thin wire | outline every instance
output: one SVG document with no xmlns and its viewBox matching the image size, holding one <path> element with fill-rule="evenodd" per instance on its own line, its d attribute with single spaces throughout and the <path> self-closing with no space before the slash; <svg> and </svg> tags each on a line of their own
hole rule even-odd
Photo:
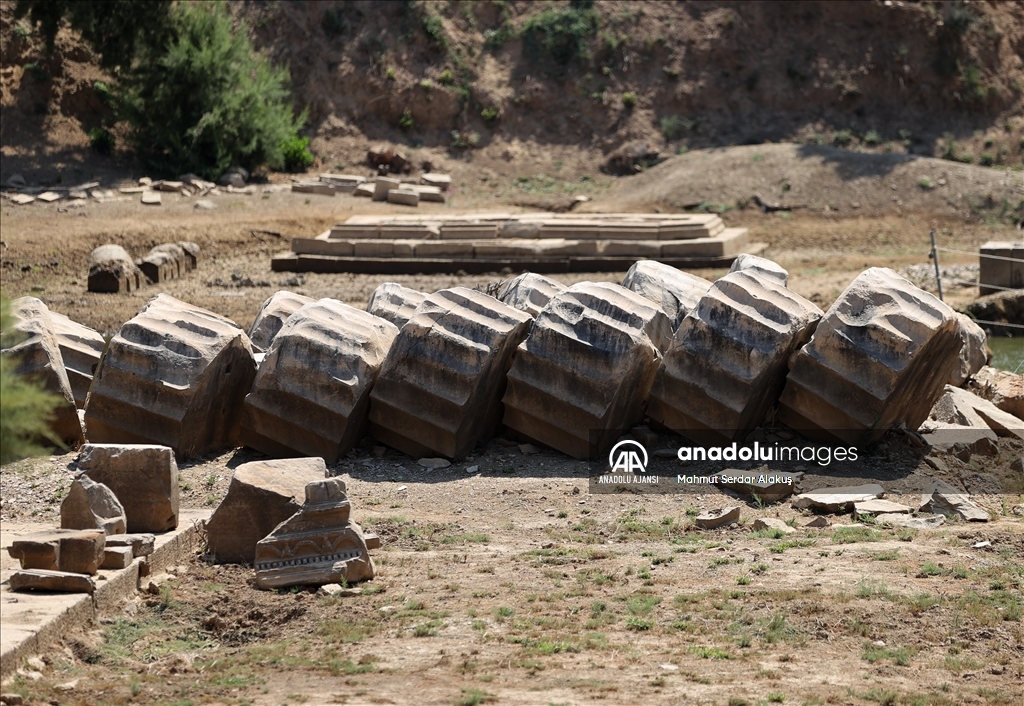
<svg viewBox="0 0 1024 706">
<path fill-rule="evenodd" d="M 976 323 L 983 324 L 991 324 L 996 326 L 1016 328 L 1024 329 L 1024 325 L 1011 323 L 984 320 L 972 319 Z"/>
<path fill-rule="evenodd" d="M 982 285 L 976 281 L 966 280 L 949 277 L 943 277 L 942 279 L 949 282 L 974 286 L 983 286 L 987 288 L 1005 291 L 1020 291 L 1022 288 L 1002 287 L 988 284 Z"/>
<path fill-rule="evenodd" d="M 934 248 L 939 251 L 977 256 L 982 258 L 1009 261 L 1014 262 L 1024 263 L 1024 259 L 1020 258 L 1009 257 L 984 254 L 979 252 L 965 251 L 957 249 L 950 249 L 939 247 Z"/>
</svg>

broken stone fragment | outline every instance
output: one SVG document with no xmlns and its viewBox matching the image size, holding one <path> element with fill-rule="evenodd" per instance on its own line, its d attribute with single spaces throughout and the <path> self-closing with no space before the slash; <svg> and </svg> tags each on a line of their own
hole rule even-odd
<svg viewBox="0 0 1024 706">
<path fill-rule="evenodd" d="M 682 322 L 656 376 L 651 392 L 647 415 L 653 420 L 699 443 L 726 443 L 743 439 L 760 423 L 781 394 L 786 382 L 787 364 L 792 354 L 810 339 L 823 313 L 817 306 L 774 281 L 765 278 L 755 270 L 740 270 L 719 279 Z"/>
<path fill-rule="evenodd" d="M 389 321 L 399 328 L 403 327 L 413 315 L 418 307 L 427 296 L 425 293 L 414 290 L 392 282 L 386 282 L 378 286 L 371 295 L 366 310 L 369 313 Z"/>
<path fill-rule="evenodd" d="M 274 457 L 314 456 L 330 464 L 349 451 L 365 434 L 371 389 L 399 329 L 390 322 L 332 299 L 321 299 L 298 310 L 284 323 L 257 374 L 250 392 L 245 398 L 241 424 L 241 443 Z"/>
<path fill-rule="evenodd" d="M 1024 375 L 1016 374 L 986 366 L 977 372 L 968 383 L 968 389 L 975 394 L 991 402 L 1000 409 L 1020 419 L 1024 419 Z"/>
<path fill-rule="evenodd" d="M 987 425 L 973 426 L 927 421 L 920 428 L 921 436 L 932 452 L 949 453 L 966 462 L 974 455 L 994 456 L 998 454 L 998 442 L 997 435 Z"/>
<path fill-rule="evenodd" d="M 831 523 L 829 521 L 825 516 L 817 516 L 804 523 L 802 526 L 805 528 L 825 528 L 829 527 Z"/>
<path fill-rule="evenodd" d="M 732 265 L 729 271 L 730 273 L 745 270 L 752 270 L 764 277 L 775 281 L 784 287 L 788 285 L 788 271 L 770 259 L 744 253 L 737 256 Z"/>
<path fill-rule="evenodd" d="M 54 396 L 55 402 L 49 424 L 52 434 L 59 440 L 70 445 L 76 445 L 84 441 L 82 426 L 75 405 L 74 397 L 60 350 L 60 344 L 49 308 L 40 300 L 32 297 L 21 297 L 11 302 L 11 311 L 14 321 L 12 327 L 22 338 L 9 348 L 2 349 L 2 355 L 13 363 L 13 373 L 38 382 L 43 388 Z"/>
<path fill-rule="evenodd" d="M 88 478 L 109 487 L 124 508 L 127 531 L 133 533 L 165 532 L 177 528 L 179 512 L 178 469 L 172 450 L 165 446 L 137 444 L 84 444 L 76 464 Z"/>
<path fill-rule="evenodd" d="M 131 292 L 140 288 L 145 280 L 144 275 L 124 248 L 117 245 L 109 244 L 98 247 L 91 252 L 89 260 L 88 291 L 110 293 Z"/>
<path fill-rule="evenodd" d="M 911 508 L 905 505 L 882 499 L 873 499 L 854 503 L 854 517 L 858 518 L 864 515 L 899 514 L 907 514 L 911 512 Z"/>
<path fill-rule="evenodd" d="M 255 378 L 256 366 L 248 336 L 231 321 L 162 293 L 150 301 L 136 317 L 125 323 L 111 341 L 95 376 L 86 409 L 86 421 L 91 441 L 110 443 L 154 443 L 171 447 L 179 460 L 236 446 L 242 401 Z"/>
<path fill-rule="evenodd" d="M 663 263 L 651 260 L 639 260 L 629 270 L 623 280 L 622 286 L 650 300 L 660 307 L 669 319 L 673 332 L 677 329 L 685 317 L 697 304 L 712 286 L 711 282 Z"/>
<path fill-rule="evenodd" d="M 278 291 L 262 304 L 248 333 L 253 348 L 264 352 L 268 350 L 273 340 L 288 318 L 302 307 L 315 301 L 314 299 L 287 291 Z"/>
<path fill-rule="evenodd" d="M 790 534 L 796 532 L 796 529 L 788 525 L 780 519 L 776 518 L 759 518 L 754 520 L 751 526 L 753 530 L 772 530 L 781 532 L 785 534 Z"/>
<path fill-rule="evenodd" d="M 919 508 L 921 512 L 928 512 L 946 516 L 953 516 L 965 521 L 974 522 L 987 522 L 990 518 L 989 513 L 972 501 L 969 495 L 941 481 L 934 481 L 922 494 Z"/>
<path fill-rule="evenodd" d="M 792 506 L 797 509 L 809 509 L 817 511 L 830 513 L 851 511 L 856 503 L 880 498 L 884 493 L 884 489 L 879 484 L 863 484 L 865 485 L 824 488 L 800 494 L 793 499 Z"/>
<path fill-rule="evenodd" d="M 501 419 L 501 398 L 512 353 L 529 331 L 532 317 L 483 293 L 461 287 L 438 291 L 427 297 L 395 338 L 371 394 L 370 417 L 371 433 L 381 442 L 415 457 L 438 456 L 454 459 L 465 455 L 481 440 L 491 436 Z"/>
<path fill-rule="evenodd" d="M 309 483 L 305 489 L 305 501 L 299 511 L 276 527 L 268 536 L 258 542 L 254 561 L 257 585 L 265 589 L 299 585 L 320 585 L 345 582 L 349 584 L 373 578 L 375 569 L 360 527 L 350 520 L 351 506 L 346 494 L 346 485 L 341 479 L 332 478 Z"/>
<path fill-rule="evenodd" d="M 962 342 L 955 313 L 943 302 L 886 268 L 870 268 L 857 277 L 820 320 L 812 339 L 794 355 L 780 403 L 779 420 L 811 438 L 863 445 L 874 443 L 891 429 L 903 425 L 916 430 L 926 418 L 958 362 Z"/>
<path fill-rule="evenodd" d="M 961 313 L 956 313 L 962 344 L 959 359 L 959 366 L 954 368 L 948 383 L 956 387 L 960 387 L 970 378 L 988 363 L 989 353 L 987 345 L 987 337 L 985 331 L 969 317 Z"/>
<path fill-rule="evenodd" d="M 113 491 L 104 484 L 96 482 L 86 475 L 82 474 L 73 481 L 67 495 L 61 505 L 60 512 L 62 529 L 102 529 L 106 535 L 125 533 L 126 529 L 126 516 L 124 508 Z"/>
<path fill-rule="evenodd" d="M 59 348 L 77 408 L 84 409 L 93 376 L 102 356 L 106 343 L 102 335 L 96 331 L 76 322 L 61 314 L 51 311 L 50 315 Z"/>
<path fill-rule="evenodd" d="M 978 396 L 967 390 L 947 385 L 943 395 L 934 406 L 929 415 L 930 419 L 944 423 L 983 429 L 990 429 L 1000 436 L 1024 440 L 1024 420 L 1004 411 L 989 401 Z"/>
<path fill-rule="evenodd" d="M 892 514 L 886 513 L 875 516 L 875 522 L 880 525 L 887 526 L 901 527 L 912 529 L 928 529 L 941 526 L 945 522 L 945 518 L 941 515 L 924 515 Z"/>
<path fill-rule="evenodd" d="M 134 557 L 133 552 L 131 547 L 109 547 L 104 550 L 104 557 L 100 567 L 103 569 L 118 570 L 126 568 L 131 565 Z"/>
<path fill-rule="evenodd" d="M 499 290 L 497 298 L 510 306 L 528 313 L 535 318 L 552 298 L 564 290 L 564 286 L 556 281 L 531 272 L 526 272 L 504 283 Z"/>
<path fill-rule="evenodd" d="M 695 520 L 695 526 L 700 529 L 711 529 L 739 522 L 741 509 L 738 505 L 728 507 L 711 510 L 700 513 Z"/>
<path fill-rule="evenodd" d="M 36 590 L 92 594 L 95 590 L 95 583 L 90 576 L 78 573 L 47 570 L 32 569 L 16 571 L 10 576 L 9 584 L 12 591 Z"/>
<path fill-rule="evenodd" d="M 307 484 L 325 478 L 326 466 L 322 458 L 298 458 L 249 462 L 235 468 L 227 493 L 207 523 L 207 537 L 210 554 L 220 563 L 253 563 L 257 542 L 267 536 L 276 526 L 296 513 L 300 508 Z"/>
<path fill-rule="evenodd" d="M 129 534 L 107 535 L 105 542 L 105 548 L 122 548 L 126 547 L 132 549 L 132 557 L 142 557 L 147 556 L 153 553 L 155 546 L 155 535 L 147 533 L 136 533 L 134 534 Z"/>
<path fill-rule="evenodd" d="M 642 421 L 644 404 L 660 360 L 659 349 L 670 341 L 671 325 L 663 311 L 645 298 L 616 284 L 583 282 L 556 294 L 538 315 L 528 339 L 518 347 L 508 377 L 508 387 L 504 397 L 504 423 L 523 436 L 578 458 L 604 454 L 621 434 Z"/>
<path fill-rule="evenodd" d="M 22 569 L 40 569 L 89 574 L 95 574 L 103 560 L 104 542 L 104 532 L 81 530 L 55 530 L 27 535 L 13 541 L 8 550 L 10 556 L 21 561 Z"/>
</svg>

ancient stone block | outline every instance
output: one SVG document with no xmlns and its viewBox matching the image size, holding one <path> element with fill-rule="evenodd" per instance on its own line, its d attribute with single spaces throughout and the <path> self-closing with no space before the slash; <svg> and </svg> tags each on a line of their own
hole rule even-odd
<svg viewBox="0 0 1024 706">
<path fill-rule="evenodd" d="M 149 283 L 161 283 L 178 278 L 178 262 L 170 252 L 153 249 L 139 261 L 138 265 Z"/>
<path fill-rule="evenodd" d="M 660 360 L 659 348 L 669 342 L 672 328 L 666 315 L 648 299 L 615 284 L 583 282 L 570 287 L 552 298 L 536 318 L 530 337 L 518 347 L 508 377 L 508 387 L 503 399 L 505 407 L 504 423 L 522 435 L 580 459 L 589 456 L 592 440 L 596 454 L 605 452 L 622 432 L 642 421 L 644 404 Z"/>
<path fill-rule="evenodd" d="M 1024 376 L 986 366 L 974 374 L 967 387 L 975 394 L 990 401 L 1000 409 L 1024 420 Z"/>
<path fill-rule="evenodd" d="M 241 424 L 241 442 L 273 457 L 318 456 L 331 464 L 350 449 L 365 435 L 370 391 L 392 342 L 399 330 L 389 321 L 331 299 L 323 299 L 305 306 L 292 315 L 280 330 L 258 372 L 250 392 L 245 398 Z"/>
<path fill-rule="evenodd" d="M 92 329 L 71 320 L 66 316 L 51 311 L 50 316 L 65 369 L 74 398 L 76 406 L 80 409 L 84 408 L 89 389 L 96 369 L 100 361 L 106 342 L 102 335 Z"/>
<path fill-rule="evenodd" d="M 257 369 L 248 337 L 232 321 L 164 294 L 154 298 L 113 337 L 95 377 L 85 413 L 90 439 L 97 442 L 156 443 L 171 447 L 179 460 L 236 445 L 242 400 L 250 388 Z"/>
<path fill-rule="evenodd" d="M 730 269 L 730 273 L 745 270 L 753 270 L 757 272 L 767 279 L 773 280 L 777 282 L 782 286 L 786 286 L 788 282 L 788 271 L 773 261 L 759 256 L 744 253 L 737 256 Z"/>
<path fill-rule="evenodd" d="M 301 193 L 309 193 L 334 197 L 337 190 L 333 184 L 321 181 L 306 181 L 291 184 L 291 191 Z"/>
<path fill-rule="evenodd" d="M 796 529 L 786 524 L 783 520 L 776 518 L 758 518 L 752 523 L 751 528 L 756 531 L 761 530 L 770 530 L 776 532 L 780 532 L 784 534 L 791 534 L 796 532 Z"/>
<path fill-rule="evenodd" d="M 864 515 L 897 514 L 905 514 L 911 512 L 911 508 L 907 506 L 887 500 L 881 499 L 872 499 L 854 503 L 854 517 L 858 518 Z"/>
<path fill-rule="evenodd" d="M 172 450 L 166 446 L 150 445 L 89 443 L 83 446 L 77 462 L 78 468 L 92 480 L 108 487 L 117 497 L 125 510 L 127 531 L 133 533 L 165 532 L 177 527 L 179 511 L 178 469 Z"/>
<path fill-rule="evenodd" d="M 983 296 L 996 293 L 1006 288 L 1024 288 L 1024 241 L 1019 242 L 1003 241 L 988 241 L 979 248 L 979 294 Z"/>
<path fill-rule="evenodd" d="M 175 277 L 181 277 L 191 270 L 191 261 L 189 260 L 183 247 L 176 243 L 165 243 L 156 246 L 151 249 L 149 254 L 159 253 L 163 253 L 172 258 L 176 266 L 175 273 Z"/>
<path fill-rule="evenodd" d="M 452 181 L 450 175 L 438 173 L 428 173 L 421 174 L 421 181 L 426 185 L 434 186 L 446 190 L 451 186 Z"/>
<path fill-rule="evenodd" d="M 399 188 L 401 183 L 399 179 L 383 177 L 377 177 L 374 185 L 374 189 L 372 197 L 372 201 L 387 201 L 388 191 Z"/>
<path fill-rule="evenodd" d="M 51 312 L 40 299 L 22 296 L 11 303 L 11 311 L 14 321 L 13 327 L 23 338 L 10 347 L 2 350 L 2 355 L 14 360 L 13 370 L 14 374 L 35 380 L 46 390 L 54 395 L 56 402 L 49 426 L 56 438 L 68 444 L 74 445 L 84 441 L 82 429 L 76 408 L 73 393 L 64 364 Z"/>
<path fill-rule="evenodd" d="M 416 191 L 410 189 L 400 188 L 395 189 L 390 189 L 387 194 L 387 202 L 412 206 L 418 206 L 420 199 L 420 194 Z"/>
<path fill-rule="evenodd" d="M 919 289 L 888 268 L 871 268 L 859 275 L 820 320 L 812 340 L 795 354 L 780 402 L 780 420 L 808 436 L 854 444 L 871 444 L 892 428 L 904 424 L 910 429 L 918 429 L 941 394 L 946 381 L 958 363 L 962 343 L 954 311 L 935 297 Z"/>
<path fill-rule="evenodd" d="M 649 260 L 640 260 L 631 267 L 622 282 L 622 286 L 643 296 L 658 305 L 670 320 L 673 331 L 677 329 L 683 319 L 696 305 L 713 284 L 709 281 L 660 262 Z"/>
<path fill-rule="evenodd" d="M 57 530 L 28 535 L 13 541 L 8 550 L 11 557 L 20 560 L 22 568 L 67 571 L 76 573 L 95 574 L 103 560 L 103 554 L 105 534 L 101 531 L 89 530 L 64 531 Z"/>
<path fill-rule="evenodd" d="M 796 509 L 809 509 L 817 511 L 831 513 L 852 510 L 855 503 L 873 500 L 881 497 L 884 493 L 884 489 L 879 484 L 866 484 L 858 486 L 847 486 L 823 488 L 801 494 L 795 497 L 791 506 Z"/>
<path fill-rule="evenodd" d="M 252 346 L 262 351 L 269 350 L 271 343 L 287 319 L 299 309 L 307 304 L 314 303 L 314 299 L 287 291 L 279 291 L 267 299 L 262 305 L 248 333 Z"/>
<path fill-rule="evenodd" d="M 127 534 L 107 535 L 105 542 L 106 549 L 117 548 L 127 548 L 131 549 L 133 557 L 147 556 L 153 553 L 155 546 L 155 535 L 147 533 L 136 533 L 132 534 Z"/>
<path fill-rule="evenodd" d="M 131 565 L 134 557 L 133 552 L 131 547 L 115 547 L 104 549 L 104 556 L 100 567 L 101 569 L 118 570 L 126 568 Z"/>
<path fill-rule="evenodd" d="M 320 457 L 249 462 L 235 468 L 227 493 L 207 524 L 207 535 L 210 554 L 220 563 L 253 563 L 255 556 L 256 544 L 270 533 L 276 526 L 300 510 L 307 484 L 323 479 L 326 474 L 326 466 Z"/>
<path fill-rule="evenodd" d="M 106 535 L 124 533 L 126 529 L 126 516 L 124 508 L 112 490 L 102 483 L 98 483 L 85 475 L 81 475 L 71 483 L 68 494 L 62 502 L 60 512 L 62 529 L 102 529 Z"/>
<path fill-rule="evenodd" d="M 501 418 L 501 398 L 512 352 L 528 333 L 532 317 L 485 294 L 461 287 L 440 291 L 427 297 L 396 337 L 371 393 L 370 424 L 373 435 L 382 442 L 415 457 L 438 455 L 453 459 L 465 455 L 477 442 L 493 433 Z"/>
<path fill-rule="evenodd" d="M 711 510 L 700 513 L 695 519 L 695 526 L 701 529 L 711 529 L 732 524 L 738 522 L 740 518 L 741 510 L 741 506 L 731 506 L 727 507 Z"/>
<path fill-rule="evenodd" d="M 144 276 L 129 254 L 121 246 L 109 244 L 98 247 L 91 252 L 89 260 L 88 291 L 113 293 L 133 291 L 141 287 L 144 281 Z"/>
<path fill-rule="evenodd" d="M 445 241 L 437 240 L 435 241 L 425 241 L 416 243 L 415 248 L 415 256 L 420 258 L 424 257 L 431 258 L 472 258 L 474 255 L 474 244 L 470 241 Z"/>
<path fill-rule="evenodd" d="M 353 255 L 356 257 L 371 257 L 375 258 L 392 257 L 394 248 L 393 241 L 383 240 L 358 240 L 353 242 Z"/>
<path fill-rule="evenodd" d="M 929 414 L 929 418 L 939 422 L 984 429 L 992 429 L 998 436 L 1011 437 L 1024 440 L 1024 421 L 998 408 L 991 402 L 963 389 L 946 384 L 944 393 L 935 404 Z"/>
<path fill-rule="evenodd" d="M 967 316 L 961 313 L 956 314 L 962 345 L 959 357 L 959 366 L 954 368 L 950 378 L 947 382 L 955 387 L 959 387 L 988 363 L 989 353 L 987 345 L 987 337 L 985 331 Z"/>
<path fill-rule="evenodd" d="M 392 282 L 387 282 L 378 286 L 371 295 L 367 307 L 367 312 L 391 322 L 399 328 L 403 327 L 413 315 L 416 309 L 427 296 L 425 293 L 414 290 Z"/>
<path fill-rule="evenodd" d="M 749 270 L 729 274 L 715 282 L 693 310 L 684 318 L 662 363 L 652 388 L 648 412 L 651 419 L 698 442 L 739 441 L 760 424 L 784 388 L 789 355 L 809 340 L 822 313 L 814 304 L 777 283 Z"/>
<path fill-rule="evenodd" d="M 946 516 L 953 516 L 965 521 L 978 522 L 987 522 L 990 518 L 990 514 L 972 501 L 967 493 L 960 491 L 946 483 L 941 481 L 934 481 L 925 491 L 922 495 L 919 509 L 923 512 L 929 512 Z"/>
<path fill-rule="evenodd" d="M 563 285 L 546 277 L 530 272 L 526 272 L 503 283 L 498 294 L 498 299 L 515 308 L 528 313 L 535 318 L 547 304 L 551 298 L 566 289 Z"/>
<path fill-rule="evenodd" d="M 36 590 L 92 594 L 95 590 L 94 580 L 89 576 L 77 573 L 42 570 L 21 570 L 13 573 L 8 581 L 12 591 Z"/>
<path fill-rule="evenodd" d="M 179 241 L 178 244 L 183 250 L 187 264 L 187 270 L 195 270 L 198 266 L 199 258 L 201 250 L 200 246 L 196 243 L 191 241 Z"/>
<path fill-rule="evenodd" d="M 305 501 L 299 511 L 276 527 L 266 538 L 260 540 L 256 546 L 255 566 L 257 586 L 266 589 L 298 585 L 319 585 L 345 582 L 349 584 L 373 578 L 375 571 L 361 528 L 350 520 L 351 506 L 346 494 L 346 484 L 341 479 L 332 478 L 309 483 L 305 488 Z"/>
</svg>

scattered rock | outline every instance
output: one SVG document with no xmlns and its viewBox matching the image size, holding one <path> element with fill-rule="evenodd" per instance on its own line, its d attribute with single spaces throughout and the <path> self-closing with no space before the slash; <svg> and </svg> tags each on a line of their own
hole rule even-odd
<svg viewBox="0 0 1024 706">
<path fill-rule="evenodd" d="M 1013 437 L 1024 441 L 1024 421 L 1004 411 L 989 401 L 961 388 L 946 385 L 944 394 L 933 407 L 930 413 L 930 418 L 940 422 L 983 429 L 992 429 L 998 436 Z"/>
<path fill-rule="evenodd" d="M 105 533 L 97 531 L 87 531 L 55 530 L 30 534 L 14 540 L 8 548 L 10 556 L 21 561 L 22 568 L 89 574 L 95 574 L 103 560 L 104 542 Z"/>
<path fill-rule="evenodd" d="M 913 529 L 929 529 L 938 527 L 945 523 L 945 518 L 941 515 L 927 515 L 887 514 L 880 514 L 875 517 L 875 522 L 880 525 L 885 526 L 892 526 Z"/>
<path fill-rule="evenodd" d="M 144 281 L 144 275 L 124 248 L 117 245 L 109 244 L 98 247 L 90 253 L 89 262 L 88 291 L 113 293 L 134 291 L 140 288 Z"/>
<path fill-rule="evenodd" d="M 202 199 L 195 201 L 194 208 L 200 210 L 215 210 L 219 207 L 212 201 L 204 199 Z"/>
<path fill-rule="evenodd" d="M 372 198 L 373 201 L 387 201 L 389 191 L 394 190 L 399 188 L 401 184 L 400 180 L 384 177 L 378 177 L 374 183 L 374 190 Z"/>
<path fill-rule="evenodd" d="M 8 581 L 11 591 L 36 590 L 92 594 L 95 590 L 95 583 L 91 577 L 80 573 L 35 569 L 26 569 L 13 572 Z"/>
<path fill-rule="evenodd" d="M 874 499 L 854 503 L 854 517 L 859 517 L 863 515 L 902 514 L 909 514 L 912 509 L 908 506 L 882 499 Z"/>
<path fill-rule="evenodd" d="M 711 282 L 663 263 L 651 260 L 639 260 L 629 270 L 623 280 L 622 286 L 650 300 L 660 307 L 669 319 L 673 331 L 677 330 L 686 315 L 693 309 L 712 286 Z"/>
<path fill-rule="evenodd" d="M 357 588 L 346 588 L 336 583 L 332 583 L 321 586 L 317 591 L 317 595 L 328 596 L 351 597 L 361 595 L 363 589 Z"/>
<path fill-rule="evenodd" d="M 1000 409 L 1020 419 L 1024 419 L 1024 376 L 985 366 L 979 370 L 968 383 L 968 389 L 976 395 L 991 402 Z"/>
<path fill-rule="evenodd" d="M 73 481 L 60 509 L 61 529 L 102 529 L 106 535 L 126 533 L 126 519 L 125 510 L 112 490 L 105 485 L 94 481 L 85 474 L 79 476 Z"/>
<path fill-rule="evenodd" d="M 24 702 L 23 698 L 20 694 L 12 693 L 0 694 L 0 702 L 6 706 L 22 706 Z"/>
<path fill-rule="evenodd" d="M 1024 504 L 1016 504 L 1012 509 L 1012 514 L 1019 516 L 1024 516 Z"/>
<path fill-rule="evenodd" d="M 527 443 L 525 444 L 519 444 L 518 448 L 521 453 L 525 455 L 530 455 L 540 453 L 542 449 L 532 444 Z"/>
<path fill-rule="evenodd" d="M 609 174 L 622 176 L 638 173 L 646 167 L 652 166 L 661 160 L 659 152 L 650 148 L 647 142 L 637 141 L 625 145 L 614 152 L 607 159 L 603 168 Z"/>
<path fill-rule="evenodd" d="M 979 541 L 973 544 L 971 548 L 977 549 L 988 548 L 992 546 L 991 541 L 985 540 L 983 541 Z"/>
<path fill-rule="evenodd" d="M 970 378 L 988 363 L 989 353 L 987 346 L 985 331 L 967 316 L 961 313 L 956 313 L 962 344 L 959 359 L 959 366 L 954 369 L 947 383 L 956 387 L 960 387 Z"/>
<path fill-rule="evenodd" d="M 162 195 L 157 191 L 146 191 L 141 194 L 140 202 L 145 205 L 162 205 Z"/>
<path fill-rule="evenodd" d="M 969 495 L 941 481 L 934 481 L 925 492 L 921 495 L 920 512 L 927 512 L 948 516 L 955 516 L 962 520 L 972 522 L 989 522 L 989 513 L 981 508 L 970 499 Z"/>
<path fill-rule="evenodd" d="M 974 320 L 1005 323 L 1019 325 L 1024 325 L 1024 289 L 1013 289 L 1013 290 L 998 292 L 979 297 L 966 307 L 967 311 Z M 989 335 L 999 335 L 1020 336 L 1020 330 L 1007 326 L 1001 326 L 997 323 L 986 323 L 985 327 Z"/>
<path fill-rule="evenodd" d="M 774 518 L 757 518 L 752 524 L 752 530 L 777 530 L 789 535 L 797 530 L 790 526 L 780 519 Z"/>
<path fill-rule="evenodd" d="M 389 321 L 399 328 L 403 327 L 413 315 L 418 307 L 427 297 L 425 293 L 414 290 L 392 282 L 387 282 L 378 286 L 371 295 L 366 310 L 369 313 Z"/>
<path fill-rule="evenodd" d="M 724 508 L 716 509 L 703 512 L 696 517 L 695 522 L 695 526 L 700 529 L 713 529 L 718 527 L 735 523 L 739 521 L 741 508 L 737 505 Z"/>
<path fill-rule="evenodd" d="M 835 513 L 852 510 L 855 503 L 873 500 L 881 497 L 884 493 L 882 486 L 875 484 L 865 484 L 858 486 L 845 486 L 820 489 L 798 495 L 792 502 L 792 506 L 797 509 L 809 509 L 821 512 Z"/>
<path fill-rule="evenodd" d="M 451 466 L 451 462 L 446 459 L 440 458 L 421 458 L 418 462 L 419 465 L 425 468 L 432 469 L 442 469 Z"/>
<path fill-rule="evenodd" d="M 446 191 L 450 188 L 452 181 L 451 176 L 446 174 L 428 172 L 421 175 L 420 180 L 426 185 L 434 186 Z"/>
<path fill-rule="evenodd" d="M 540 275 L 526 272 L 503 283 L 496 297 L 503 302 L 534 317 L 538 316 L 541 310 L 547 305 L 551 298 L 563 291 L 565 287 L 560 283 Z M 503 230 L 503 237 L 506 237 Z"/>
<path fill-rule="evenodd" d="M 236 467 L 226 494 L 207 524 L 207 536 L 210 554 L 220 563 L 250 563 L 254 561 L 257 542 L 267 536 L 276 526 L 296 513 L 302 507 L 299 498 L 304 498 L 306 484 L 325 478 L 326 466 L 322 458 L 299 458 L 250 462 Z"/>
<path fill-rule="evenodd" d="M 385 167 L 387 172 L 397 174 L 410 172 L 411 168 L 411 164 L 404 154 L 387 147 L 376 147 L 369 150 L 367 154 L 367 161 L 370 167 Z"/>
<path fill-rule="evenodd" d="M 973 454 L 993 456 L 998 453 L 997 435 L 985 425 L 980 426 L 971 426 L 934 422 L 924 422 L 920 429 L 922 438 L 929 446 L 933 452 L 950 453 L 967 462 Z"/>
<path fill-rule="evenodd" d="M 816 516 L 803 524 L 803 528 L 828 528 L 831 524 L 825 516 Z"/>
</svg>

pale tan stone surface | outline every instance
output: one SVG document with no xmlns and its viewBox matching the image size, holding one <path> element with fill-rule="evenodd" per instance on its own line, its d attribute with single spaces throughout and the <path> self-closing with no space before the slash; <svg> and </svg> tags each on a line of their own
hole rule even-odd
<svg viewBox="0 0 1024 706">
<path fill-rule="evenodd" d="M 428 295 L 393 282 L 385 282 L 378 286 L 371 295 L 367 305 L 367 312 L 391 322 L 400 329 L 412 316 L 416 309 Z"/>
<path fill-rule="evenodd" d="M 61 505 L 60 513 L 62 529 L 102 529 L 106 535 L 126 533 L 127 520 L 124 508 L 111 489 L 102 483 L 98 483 L 83 474 L 73 481 Z"/>
<path fill-rule="evenodd" d="M 970 391 L 979 396 L 990 401 L 1000 409 L 1024 420 L 1024 375 L 1017 374 L 985 366 L 974 374 L 967 387 Z"/>
<path fill-rule="evenodd" d="M 13 573 L 9 580 L 11 590 L 16 591 L 36 590 L 66 592 L 71 593 L 93 593 L 96 587 L 94 581 L 90 576 L 79 573 L 58 571 L 40 570 L 21 570 Z"/>
<path fill-rule="evenodd" d="M 144 275 L 124 248 L 117 245 L 109 244 L 98 247 L 91 252 L 89 260 L 88 291 L 93 292 L 108 292 L 113 293 L 133 291 L 141 287 L 144 281 Z"/>
<path fill-rule="evenodd" d="M 535 318 L 553 297 L 565 289 L 563 285 L 544 276 L 529 272 L 526 272 L 503 283 L 497 295 L 498 299 L 515 308 L 528 313 Z"/>
<path fill-rule="evenodd" d="M 282 290 L 269 297 L 261 306 L 248 333 L 252 346 L 261 351 L 267 351 L 275 337 L 288 318 L 302 307 L 315 301 L 309 297 Z"/>
<path fill-rule="evenodd" d="M 786 287 L 788 281 L 788 272 L 780 265 L 769 259 L 745 253 L 737 256 L 729 270 L 730 273 L 742 270 L 753 270 L 757 272 L 767 279 L 773 280 Z"/>
<path fill-rule="evenodd" d="M 171 448 L 157 445 L 107 444 L 90 443 L 83 446 L 77 461 L 78 468 L 92 480 L 108 487 L 119 500 L 125 511 L 127 532 L 138 533 L 165 532 L 177 526 L 180 507 L 177 463 Z"/>
<path fill-rule="evenodd" d="M 985 331 L 966 315 L 961 313 L 956 313 L 961 339 L 963 343 L 959 358 L 959 366 L 955 368 L 947 382 L 956 387 L 960 387 L 970 378 L 988 364 L 988 358 L 987 337 Z"/>
<path fill-rule="evenodd" d="M 50 315 L 58 345 L 75 401 L 76 406 L 80 409 L 84 407 L 93 376 L 102 356 L 106 343 L 102 335 L 96 331 L 76 322 L 61 314 L 51 311 Z"/>
<path fill-rule="evenodd" d="M 648 260 L 640 260 L 630 268 L 623 280 L 622 286 L 651 300 L 662 309 L 671 322 L 673 330 L 676 330 L 683 319 L 698 303 L 712 285 L 709 281 L 660 262 Z"/>
<path fill-rule="evenodd" d="M 929 418 L 939 422 L 992 430 L 999 436 L 1011 437 L 1024 440 L 1024 421 L 996 407 L 993 403 L 978 396 L 969 391 L 946 384 L 944 394 L 935 404 L 929 414 Z"/>
</svg>

